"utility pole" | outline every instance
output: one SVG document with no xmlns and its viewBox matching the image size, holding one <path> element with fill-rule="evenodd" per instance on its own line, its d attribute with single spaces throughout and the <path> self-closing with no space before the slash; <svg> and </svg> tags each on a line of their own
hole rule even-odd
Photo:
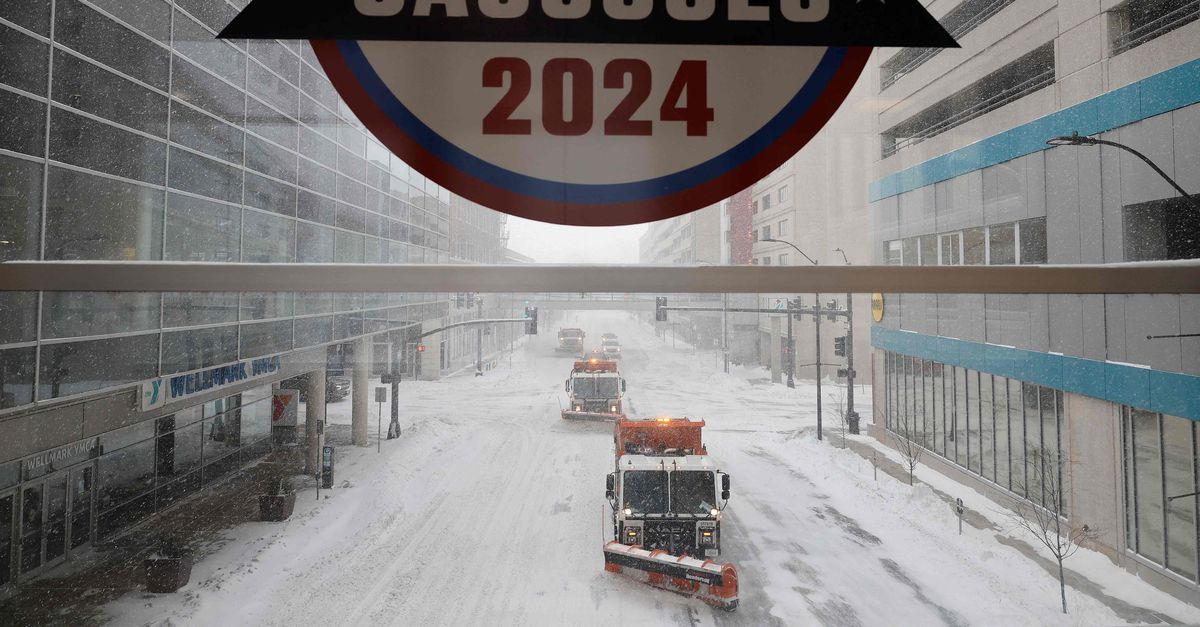
<svg viewBox="0 0 1200 627">
<path fill-rule="evenodd" d="M 846 339 L 847 378 L 846 411 L 846 416 L 848 431 L 852 434 L 859 434 L 859 416 L 854 409 L 854 387 L 856 374 L 854 368 L 854 342 L 853 337 L 854 330 L 853 307 L 853 293 L 847 293 L 846 311 L 849 324 Z"/>
<path fill-rule="evenodd" d="M 727 319 L 728 313 L 728 292 L 723 295 L 722 324 L 722 349 L 724 356 L 724 373 L 729 374 L 729 356 L 728 333 L 728 323 Z"/>
<path fill-rule="evenodd" d="M 483 326 L 477 327 L 477 349 L 476 370 L 475 377 L 483 376 L 482 364 L 483 346 Z M 483 320 L 482 307 L 482 300 L 477 294 L 473 294 L 477 310 L 477 319 Z"/>
<path fill-rule="evenodd" d="M 848 325 L 846 340 L 847 380 L 846 411 L 845 417 L 849 433 L 856 435 L 860 433 L 860 418 L 854 408 L 854 389 L 856 374 L 854 367 L 854 328 L 853 305 L 853 293 L 846 293 L 846 314 Z M 851 265 L 844 250 L 839 247 L 834 251 L 841 253 L 846 266 Z"/>
<path fill-rule="evenodd" d="M 793 316 L 790 312 L 786 317 L 787 321 L 787 353 L 788 357 L 787 372 L 787 379 L 786 384 L 788 388 L 795 388 L 794 374 L 795 368 L 794 348 L 795 346 L 793 335 Z M 789 305 L 788 310 L 793 309 Z"/>
<path fill-rule="evenodd" d="M 817 431 L 817 438 L 819 441 L 823 439 L 822 419 L 822 405 L 821 340 L 821 308 L 820 293 L 816 295 L 816 302 L 814 306 L 815 328 L 815 335 L 816 345 L 815 349 L 816 387 Z"/>
</svg>

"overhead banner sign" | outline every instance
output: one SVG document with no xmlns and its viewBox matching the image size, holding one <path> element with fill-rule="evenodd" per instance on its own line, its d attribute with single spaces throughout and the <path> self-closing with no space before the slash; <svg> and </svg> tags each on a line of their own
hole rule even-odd
<svg viewBox="0 0 1200 627">
<path fill-rule="evenodd" d="M 142 383 L 140 389 L 141 411 L 148 411 L 222 388 L 233 386 L 248 381 L 275 374 L 281 369 L 281 356 L 274 356 L 245 360 L 231 364 L 156 379 Z"/>
<path fill-rule="evenodd" d="M 367 128 L 395 154 L 436 183 L 475 202 L 520 217 L 554 223 L 587 226 L 627 225 L 669 218 L 713 204 L 752 185 L 800 150 L 829 121 L 861 74 L 873 47 L 955 47 L 954 41 L 917 0 L 253 0 L 219 36 L 229 39 L 308 39 L 337 91 Z"/>
</svg>

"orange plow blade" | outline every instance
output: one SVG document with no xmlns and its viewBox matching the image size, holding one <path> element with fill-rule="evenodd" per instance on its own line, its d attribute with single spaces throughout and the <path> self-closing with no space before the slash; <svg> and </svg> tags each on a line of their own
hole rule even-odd
<svg viewBox="0 0 1200 627">
<path fill-rule="evenodd" d="M 660 550 L 653 551 L 609 541 L 604 546 L 605 570 L 609 572 L 629 574 L 657 587 L 694 597 L 723 610 L 732 611 L 738 607 L 738 577 L 736 568 L 731 564 L 720 564 L 710 561 L 683 556 L 676 556 Z"/>
</svg>

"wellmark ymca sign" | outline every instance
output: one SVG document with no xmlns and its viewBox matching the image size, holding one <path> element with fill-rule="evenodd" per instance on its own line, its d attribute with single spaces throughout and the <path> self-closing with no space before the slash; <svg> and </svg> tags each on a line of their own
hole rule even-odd
<svg viewBox="0 0 1200 627">
<path fill-rule="evenodd" d="M 308 39 L 335 88 L 365 126 L 394 153 L 433 181 L 464 197 L 512 215 L 554 223 L 591 226 L 625 225 L 669 218 L 715 203 L 751 186 L 801 149 L 830 120 L 860 75 L 874 46 L 954 47 L 954 41 L 917 0 L 253 0 L 219 36 L 229 39 Z"/>
<path fill-rule="evenodd" d="M 281 366 L 281 358 L 276 356 L 241 361 L 236 363 L 158 379 L 142 383 L 140 393 L 142 411 L 147 411 L 180 401 L 224 387 L 230 386 L 277 373 Z"/>
</svg>

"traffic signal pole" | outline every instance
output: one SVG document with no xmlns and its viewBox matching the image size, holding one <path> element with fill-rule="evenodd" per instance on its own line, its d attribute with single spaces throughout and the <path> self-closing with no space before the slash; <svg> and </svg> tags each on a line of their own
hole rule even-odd
<svg viewBox="0 0 1200 627">
<path fill-rule="evenodd" d="M 823 419 L 822 408 L 822 392 L 821 388 L 822 384 L 821 359 L 821 316 L 822 312 L 821 308 L 820 293 L 816 295 L 816 302 L 814 306 L 815 332 L 816 348 L 815 346 L 816 390 L 817 430 L 817 439 L 822 441 L 823 437 L 822 421 Z"/>
<path fill-rule="evenodd" d="M 787 321 L 788 362 L 787 367 L 787 379 L 786 384 L 788 388 L 795 388 L 794 374 L 795 366 L 794 350 L 795 344 L 793 336 L 793 315 L 789 313 L 786 317 Z M 818 354 L 818 363 L 819 361 L 819 352 Z"/>
<path fill-rule="evenodd" d="M 849 292 L 846 296 L 846 314 L 848 325 L 846 339 L 847 387 L 846 404 L 846 420 L 849 433 L 854 434 L 860 434 L 859 416 L 854 409 L 854 389 L 856 373 L 854 367 L 854 329 L 853 306 L 853 294 Z"/>
<path fill-rule="evenodd" d="M 823 400 L 821 396 L 822 383 L 821 378 L 821 315 L 829 315 L 832 319 L 839 316 L 849 318 L 853 315 L 849 300 L 846 309 L 838 308 L 835 300 L 832 307 L 822 307 L 819 294 L 817 294 L 817 303 L 811 308 L 796 306 L 789 300 L 789 306 L 785 309 L 747 308 L 738 307 L 734 308 L 724 307 L 720 308 L 683 306 L 668 306 L 668 298 L 657 296 L 655 316 L 656 322 L 666 322 L 670 311 L 741 313 L 762 313 L 788 316 L 789 324 L 793 315 L 813 315 L 815 322 L 816 344 L 815 355 L 816 359 L 817 423 L 817 440 L 823 440 Z M 848 413 L 847 420 L 854 430 L 852 433 L 857 433 L 857 415 Z M 848 361 L 848 369 L 852 374 L 852 361 Z M 852 341 L 852 335 L 848 333 L 846 338 L 847 342 Z M 849 353 L 847 353 L 848 360 L 852 360 Z"/>
</svg>

